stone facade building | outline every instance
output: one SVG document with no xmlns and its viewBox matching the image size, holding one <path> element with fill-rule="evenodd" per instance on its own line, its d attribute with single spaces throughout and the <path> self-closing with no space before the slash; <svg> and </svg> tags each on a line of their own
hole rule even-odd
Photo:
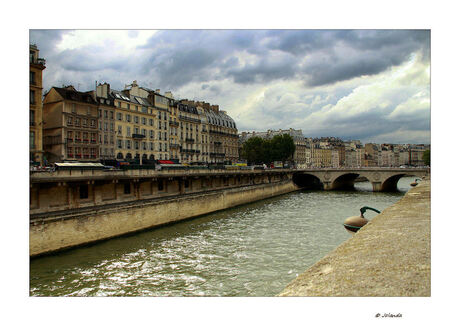
<svg viewBox="0 0 460 326">
<path fill-rule="evenodd" d="M 121 91 L 112 89 L 108 83 L 96 85 L 95 91 L 79 92 L 72 86 L 62 88 L 54 87 L 45 95 L 45 113 L 47 124 L 45 139 L 46 149 L 52 157 L 50 162 L 73 161 L 100 161 L 108 162 L 124 161 L 140 164 L 152 164 L 158 160 L 173 160 L 177 163 L 213 163 L 236 162 L 238 158 L 238 136 L 235 122 L 223 111 L 219 110 L 219 106 L 207 103 L 184 100 L 174 100 L 172 93 L 167 91 L 163 96 L 159 91 L 141 87 L 134 81 Z"/>
<path fill-rule="evenodd" d="M 29 82 L 30 94 L 29 137 L 29 145 L 30 161 L 41 165 L 44 163 L 43 156 L 44 151 L 43 150 L 43 113 L 42 92 L 43 88 L 42 83 L 43 71 L 45 68 L 45 60 L 39 57 L 39 50 L 36 45 L 30 45 L 29 60 L 30 77 Z"/>
<path fill-rule="evenodd" d="M 63 88 L 53 87 L 50 90 L 45 96 L 43 104 L 43 113 L 45 126 L 42 131 L 44 135 L 43 140 L 44 148 L 49 162 L 61 162 L 67 160 L 90 161 L 95 161 L 100 159 L 100 147 L 98 125 L 98 104 L 90 93 L 79 92 L 72 86 L 68 86 Z"/>
</svg>

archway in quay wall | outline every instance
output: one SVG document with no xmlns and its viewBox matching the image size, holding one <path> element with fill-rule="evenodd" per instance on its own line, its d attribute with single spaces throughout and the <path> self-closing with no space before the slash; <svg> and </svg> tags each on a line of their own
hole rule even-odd
<svg viewBox="0 0 460 326">
<path fill-rule="evenodd" d="M 323 185 L 320 179 L 317 177 L 311 174 L 301 173 L 294 173 L 292 179 L 294 183 L 294 184 L 303 189 L 323 189 Z"/>
</svg>

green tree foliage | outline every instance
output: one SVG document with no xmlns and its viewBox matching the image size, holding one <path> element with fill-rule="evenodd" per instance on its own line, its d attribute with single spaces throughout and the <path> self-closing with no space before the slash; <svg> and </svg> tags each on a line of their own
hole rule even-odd
<svg viewBox="0 0 460 326">
<path fill-rule="evenodd" d="M 254 164 L 261 163 L 263 159 L 263 149 L 265 140 L 259 137 L 251 137 L 243 144 L 242 153 L 242 157 L 248 161 L 248 163 Z"/>
<path fill-rule="evenodd" d="M 430 166 L 430 150 L 425 150 L 427 151 L 424 151 L 422 158 L 424 162 L 425 165 Z"/>
<path fill-rule="evenodd" d="M 243 144 L 242 153 L 242 157 L 248 161 L 248 163 L 253 164 L 270 163 L 274 161 L 286 161 L 292 159 L 295 149 L 295 145 L 293 139 L 290 135 L 285 134 L 275 136 L 270 140 L 263 139 L 259 137 L 254 137 L 250 138 Z"/>
<path fill-rule="evenodd" d="M 270 146 L 273 150 L 273 154 L 270 161 L 282 161 L 284 162 L 288 160 L 292 159 L 293 155 L 295 151 L 295 145 L 292 137 L 286 133 L 282 135 L 277 135 L 272 138 Z"/>
</svg>

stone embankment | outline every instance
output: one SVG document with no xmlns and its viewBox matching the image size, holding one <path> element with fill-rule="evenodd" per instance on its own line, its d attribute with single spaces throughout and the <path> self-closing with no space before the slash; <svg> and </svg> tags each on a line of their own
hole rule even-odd
<svg viewBox="0 0 460 326">
<path fill-rule="evenodd" d="M 430 179 L 425 179 L 412 189 L 397 203 L 386 209 L 374 218 L 364 227 L 349 239 L 294 280 L 278 296 L 376 296 L 380 297 L 431 296 L 431 222 Z"/>
</svg>

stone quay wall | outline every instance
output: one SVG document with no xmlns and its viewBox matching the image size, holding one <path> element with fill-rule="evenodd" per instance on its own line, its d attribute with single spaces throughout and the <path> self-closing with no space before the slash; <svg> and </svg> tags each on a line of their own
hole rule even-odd
<svg viewBox="0 0 460 326">
<path fill-rule="evenodd" d="M 290 180 L 286 180 L 268 184 L 252 185 L 185 195 L 179 195 L 147 201 L 133 202 L 104 207 L 82 212 L 77 210 L 64 216 L 55 215 L 34 220 L 30 225 L 29 240 L 31 257 L 37 256 L 110 238 L 158 226 L 183 220 L 205 214 L 283 194 L 300 189 Z"/>
<path fill-rule="evenodd" d="M 366 297 L 431 297 L 431 213 L 430 180 L 426 178 L 408 192 L 402 199 L 376 216 L 366 225 L 352 237 L 296 278 L 278 296 L 329 297 L 355 296 Z"/>
</svg>

